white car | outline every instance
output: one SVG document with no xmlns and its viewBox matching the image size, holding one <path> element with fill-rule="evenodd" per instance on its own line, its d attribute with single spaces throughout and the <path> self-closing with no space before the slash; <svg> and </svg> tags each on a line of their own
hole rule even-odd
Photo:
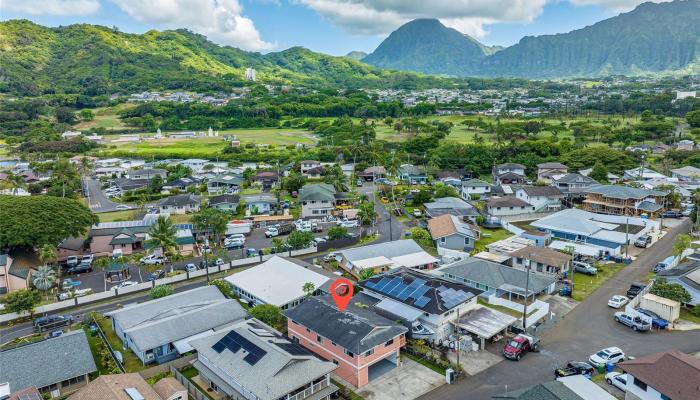
<svg viewBox="0 0 700 400">
<path fill-rule="evenodd" d="M 140 263 L 146 265 L 162 265 L 164 261 L 164 257 L 155 254 L 151 254 L 140 259 Z"/>
<path fill-rule="evenodd" d="M 115 207 L 116 210 L 128 210 L 132 208 L 128 205 L 120 204 Z"/>
<path fill-rule="evenodd" d="M 610 298 L 608 302 L 608 306 L 617 309 L 619 309 L 626 305 L 629 301 L 629 299 L 625 296 L 619 295 L 615 295 Z"/>
<path fill-rule="evenodd" d="M 625 356 L 624 352 L 620 349 L 616 347 L 610 347 L 603 349 L 589 357 L 589 363 L 595 367 L 604 366 L 608 363 L 617 364 L 617 363 L 625 360 Z"/>
<path fill-rule="evenodd" d="M 610 372 L 605 375 L 605 379 L 607 383 L 616 387 L 624 392 L 626 391 L 626 387 L 628 376 L 626 373 L 616 372 Z"/>
<path fill-rule="evenodd" d="M 192 263 L 187 263 L 185 267 L 186 271 L 190 272 L 194 272 L 198 270 L 198 269 L 196 265 Z"/>
<path fill-rule="evenodd" d="M 130 281 L 125 281 L 116 286 L 118 287 L 116 288 L 123 288 L 136 285 L 138 284 L 138 282 Z"/>
</svg>

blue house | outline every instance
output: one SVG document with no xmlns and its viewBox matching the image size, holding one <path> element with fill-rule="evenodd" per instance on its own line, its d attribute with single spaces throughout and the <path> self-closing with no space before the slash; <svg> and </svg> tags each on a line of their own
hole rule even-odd
<svg viewBox="0 0 700 400">
<path fill-rule="evenodd" d="M 122 308 L 105 314 L 112 319 L 112 329 L 123 342 L 124 347 L 129 349 L 141 360 L 144 365 L 154 363 L 160 364 L 177 358 L 181 355 L 193 350 L 188 342 L 195 337 L 245 318 L 248 314 L 236 300 L 227 298 L 214 286 L 206 286 Z"/>
<path fill-rule="evenodd" d="M 403 164 L 398 168 L 399 180 L 407 182 L 410 184 L 426 184 L 428 179 L 427 173 L 424 169 L 414 165 L 410 164 Z"/>
<path fill-rule="evenodd" d="M 259 215 L 268 214 L 274 209 L 278 202 L 276 197 L 272 195 L 268 194 L 260 194 L 258 195 L 249 195 L 241 196 L 245 203 L 246 211 L 251 215 Z"/>
</svg>

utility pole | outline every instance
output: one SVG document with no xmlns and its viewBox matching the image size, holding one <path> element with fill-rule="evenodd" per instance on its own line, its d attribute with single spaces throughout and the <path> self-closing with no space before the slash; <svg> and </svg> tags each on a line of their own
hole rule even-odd
<svg viewBox="0 0 700 400">
<path fill-rule="evenodd" d="M 527 313 L 528 296 L 529 290 L 529 279 L 530 271 L 532 260 L 532 254 L 530 253 L 528 261 L 526 265 L 526 278 L 525 295 L 525 299 L 523 311 L 523 331 L 526 331 L 527 327 L 526 323 Z"/>
<path fill-rule="evenodd" d="M 625 258 L 629 257 L 628 256 L 629 238 L 629 217 L 627 217 L 626 220 L 626 228 L 625 233 L 626 237 L 625 246 Z"/>
</svg>

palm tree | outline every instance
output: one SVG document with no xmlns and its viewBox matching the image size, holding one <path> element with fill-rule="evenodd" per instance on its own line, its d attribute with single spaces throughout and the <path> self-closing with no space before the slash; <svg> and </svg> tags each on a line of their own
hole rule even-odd
<svg viewBox="0 0 700 400">
<path fill-rule="evenodd" d="M 49 244 L 45 244 L 40 247 L 38 256 L 45 266 L 56 261 L 56 251 L 55 247 Z"/>
<path fill-rule="evenodd" d="M 148 233 L 150 237 L 149 243 L 156 247 L 161 248 L 164 255 L 170 255 L 174 254 L 174 250 L 178 247 L 176 242 L 177 234 L 177 228 L 171 223 L 169 219 L 163 216 L 159 216 L 155 224 L 150 229 Z M 172 269 L 172 257 L 168 257 L 171 264 L 171 271 Z"/>
<path fill-rule="evenodd" d="M 11 172 L 8 172 L 5 179 L 1 183 L 3 188 L 9 189 L 11 190 L 11 194 L 15 195 L 19 189 L 26 188 L 27 186 L 22 176 Z"/>
<path fill-rule="evenodd" d="M 53 268 L 46 266 L 40 266 L 37 271 L 32 274 L 32 281 L 34 286 L 38 289 L 42 291 L 46 294 L 55 284 L 57 280 L 56 272 Z"/>
<path fill-rule="evenodd" d="M 682 234 L 677 236 L 676 240 L 673 246 L 673 255 L 679 256 L 687 249 L 691 248 L 692 244 L 692 239 L 690 235 Z"/>
</svg>

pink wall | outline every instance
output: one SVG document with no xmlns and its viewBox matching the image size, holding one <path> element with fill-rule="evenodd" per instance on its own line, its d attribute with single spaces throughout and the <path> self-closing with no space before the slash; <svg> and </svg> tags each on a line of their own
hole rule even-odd
<svg viewBox="0 0 700 400">
<path fill-rule="evenodd" d="M 394 338 L 394 342 L 387 346 L 380 344 L 374 348 L 374 354 L 367 356 L 359 356 L 356 354 L 352 358 L 344 353 L 344 349 L 340 346 L 333 344 L 331 340 L 324 337 L 321 344 L 317 340 L 317 335 L 314 331 L 308 332 L 304 326 L 288 320 L 288 335 L 297 337 L 301 345 L 325 359 L 338 361 L 338 368 L 333 372 L 358 388 L 368 384 L 368 367 L 375 362 L 395 354 L 398 356 L 399 349 L 406 344 L 405 336 L 401 335 Z"/>
</svg>

